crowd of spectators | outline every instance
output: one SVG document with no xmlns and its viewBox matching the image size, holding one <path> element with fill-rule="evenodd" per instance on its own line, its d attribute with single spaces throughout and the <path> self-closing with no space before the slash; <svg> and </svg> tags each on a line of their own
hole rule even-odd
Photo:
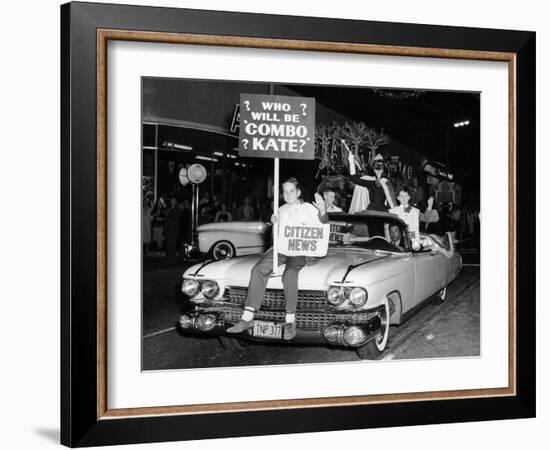
<svg viewBox="0 0 550 450">
<path fill-rule="evenodd" d="M 191 208 L 189 200 L 179 200 L 175 196 L 163 195 L 159 196 L 155 203 L 152 192 L 148 192 L 144 197 L 142 208 L 143 208 L 142 220 L 143 218 L 142 232 L 143 248 L 145 253 L 155 250 L 159 251 L 164 250 L 168 259 L 176 260 L 177 250 L 184 242 L 188 242 L 190 238 Z"/>
<path fill-rule="evenodd" d="M 199 202 L 198 212 L 199 216 L 199 224 L 214 222 L 231 221 L 268 221 L 271 216 L 271 199 L 262 200 L 258 199 L 253 203 L 249 196 L 244 197 L 240 203 L 234 201 L 229 208 L 214 195 L 209 195 L 211 193 L 205 192 Z"/>
<path fill-rule="evenodd" d="M 168 259 L 176 259 L 177 250 L 182 244 L 191 242 L 191 230 L 192 212 L 189 200 L 181 200 L 172 195 L 161 195 L 154 201 L 152 192 L 148 192 L 143 197 L 142 231 L 144 252 L 147 253 L 152 250 L 165 251 Z M 420 232 L 443 235 L 446 231 L 454 232 L 457 240 L 479 236 L 479 209 L 471 206 L 460 206 L 451 202 L 443 203 L 436 203 L 433 195 L 424 200 L 424 190 L 414 180 L 409 187 L 411 194 L 411 203 L 420 210 Z M 198 211 L 198 223 L 241 221 L 269 221 L 272 213 L 273 199 L 256 199 L 252 201 L 250 197 L 244 197 L 240 202 L 232 201 L 230 207 L 206 191 L 199 200 Z M 347 211 L 350 200 L 342 193 L 330 190 L 322 193 L 329 207 L 328 212 Z"/>
<path fill-rule="evenodd" d="M 441 235 L 447 232 L 453 232 L 457 240 L 473 237 L 479 237 L 479 209 L 475 207 L 467 205 L 463 206 L 450 202 L 440 202 L 436 204 L 432 195 L 428 200 L 417 205 L 421 211 L 420 216 L 420 231 L 426 233 L 431 233 Z"/>
</svg>

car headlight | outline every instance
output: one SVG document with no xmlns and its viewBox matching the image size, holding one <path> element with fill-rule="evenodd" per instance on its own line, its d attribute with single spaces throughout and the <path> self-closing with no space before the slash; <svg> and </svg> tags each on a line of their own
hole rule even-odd
<svg viewBox="0 0 550 450">
<path fill-rule="evenodd" d="M 193 319 L 191 316 L 187 315 L 181 315 L 179 319 L 179 323 L 181 327 L 181 328 L 186 329 L 191 328 L 193 324 Z"/>
<path fill-rule="evenodd" d="M 195 320 L 195 325 L 199 330 L 204 331 L 209 331 L 213 329 L 215 327 L 216 323 L 216 319 L 214 316 L 208 315 L 199 315 Z"/>
<path fill-rule="evenodd" d="M 217 283 L 212 280 L 208 280 L 203 282 L 202 287 L 202 294 L 207 298 L 211 299 L 215 297 L 218 293 L 219 291 L 219 287 Z"/>
<path fill-rule="evenodd" d="M 338 343 L 341 339 L 342 334 L 342 330 L 339 326 L 331 325 L 326 328 L 325 329 L 323 333 L 326 340 L 332 343 Z"/>
<path fill-rule="evenodd" d="M 335 306 L 339 306 L 343 303 L 345 299 L 343 291 L 340 287 L 336 287 L 332 286 L 334 287 L 329 288 L 327 295 L 327 301 L 331 304 Z"/>
<path fill-rule="evenodd" d="M 352 304 L 357 307 L 362 306 L 366 303 L 368 297 L 367 292 L 364 288 L 359 287 L 355 287 L 350 291 L 349 295 L 349 299 Z"/>
<path fill-rule="evenodd" d="M 189 279 L 185 280 L 184 281 L 182 287 L 182 291 L 187 295 L 190 297 L 194 297 L 198 293 L 199 289 L 199 282 L 195 280 Z"/>
<path fill-rule="evenodd" d="M 346 343 L 351 346 L 358 346 L 364 343 L 367 337 L 364 332 L 360 327 L 356 326 L 352 326 L 345 329 L 344 336 L 343 336 Z"/>
</svg>

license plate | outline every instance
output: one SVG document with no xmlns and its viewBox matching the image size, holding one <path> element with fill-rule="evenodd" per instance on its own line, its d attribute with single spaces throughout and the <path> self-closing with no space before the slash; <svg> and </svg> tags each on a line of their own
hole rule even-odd
<svg viewBox="0 0 550 450">
<path fill-rule="evenodd" d="M 254 328 L 253 335 L 255 337 L 269 338 L 276 339 L 282 339 L 282 325 L 278 323 L 255 320 L 254 324 Z"/>
</svg>

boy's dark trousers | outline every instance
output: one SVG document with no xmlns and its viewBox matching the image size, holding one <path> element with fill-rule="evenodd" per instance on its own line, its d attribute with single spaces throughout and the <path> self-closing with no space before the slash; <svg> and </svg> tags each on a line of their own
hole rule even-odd
<svg viewBox="0 0 550 450">
<path fill-rule="evenodd" d="M 252 270 L 247 294 L 245 302 L 245 307 L 253 308 L 256 312 L 259 310 L 263 301 L 268 280 L 273 268 L 273 250 L 269 249 L 255 265 Z M 282 277 L 287 313 L 295 313 L 297 304 L 298 290 L 298 273 L 306 264 L 306 256 L 289 256 L 278 254 L 278 265 L 286 264 Z"/>
</svg>

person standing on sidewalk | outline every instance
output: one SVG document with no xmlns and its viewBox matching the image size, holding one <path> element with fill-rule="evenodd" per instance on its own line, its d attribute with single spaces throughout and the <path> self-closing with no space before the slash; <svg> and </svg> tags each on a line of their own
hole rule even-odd
<svg viewBox="0 0 550 450">
<path fill-rule="evenodd" d="M 153 192 L 147 192 L 143 199 L 142 208 L 142 231 L 143 253 L 145 254 L 149 252 L 152 239 L 152 224 L 153 216 L 152 218 L 153 206 Z"/>
<path fill-rule="evenodd" d="M 315 224 L 328 223 L 328 217 L 323 199 L 317 192 L 315 196 L 315 206 L 302 200 L 300 183 L 294 178 L 289 178 L 282 185 L 283 195 L 285 204 L 280 207 L 277 213 L 272 215 L 271 220 L 274 226 L 288 217 L 294 217 L 297 221 L 309 224 Z M 252 270 L 244 306 L 244 311 L 239 322 L 227 329 L 227 333 L 241 333 L 254 325 L 254 313 L 260 309 L 264 297 L 267 284 L 273 268 L 273 250 L 271 247 L 255 265 Z M 277 265 L 286 264 L 282 277 L 286 307 L 285 322 L 283 326 L 283 339 L 290 340 L 294 338 L 296 334 L 295 315 L 298 296 L 298 273 L 306 264 L 306 256 L 289 256 L 279 253 L 278 256 Z"/>
<path fill-rule="evenodd" d="M 179 207 L 177 199 L 173 198 L 170 201 L 170 208 L 164 222 L 164 229 L 163 227 L 164 238 L 166 242 L 166 260 L 169 262 L 175 262 L 177 254 L 177 242 L 179 230 L 181 214 L 182 209 Z"/>
<path fill-rule="evenodd" d="M 440 230 L 439 219 L 439 215 L 437 209 L 433 209 L 434 197 L 430 196 L 427 201 L 426 208 L 419 214 L 420 228 L 421 230 L 427 233 L 441 234 Z"/>
</svg>

